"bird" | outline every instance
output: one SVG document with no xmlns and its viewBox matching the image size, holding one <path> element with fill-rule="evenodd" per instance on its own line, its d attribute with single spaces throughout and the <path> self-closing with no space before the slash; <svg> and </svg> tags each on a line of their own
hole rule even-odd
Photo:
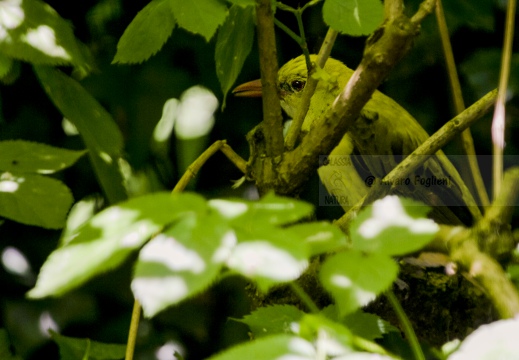
<svg viewBox="0 0 519 360">
<path fill-rule="evenodd" d="M 329 193 L 335 196 L 346 211 L 364 196 L 373 182 L 379 181 L 430 136 L 414 117 L 395 101 L 381 92 L 376 90 L 357 118 L 336 146 L 320 165 L 318 171 L 320 179 Z M 469 226 L 481 218 L 481 213 L 473 197 L 456 169 L 441 149 L 399 184 L 392 184 L 392 193 L 417 200 L 433 208 L 430 215 L 438 223 Z M 319 76 L 320 81 L 317 86 L 301 129 L 304 136 L 315 124 L 315 120 L 324 115 L 352 76 L 354 71 L 340 61 L 329 57 Z M 288 116 L 293 118 L 302 100 L 302 96 L 308 77 L 308 73 L 305 56 L 301 55 L 289 61 L 279 69 L 277 83 L 281 106 Z M 236 87 L 233 91 L 235 96 L 248 97 L 261 97 L 261 80 L 255 80 Z M 310 61 L 317 63 L 317 55 L 310 55 Z"/>
</svg>

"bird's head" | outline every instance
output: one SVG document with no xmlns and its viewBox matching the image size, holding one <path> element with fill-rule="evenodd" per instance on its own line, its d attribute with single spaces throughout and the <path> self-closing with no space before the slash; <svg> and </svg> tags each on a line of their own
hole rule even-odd
<svg viewBox="0 0 519 360">
<path fill-rule="evenodd" d="M 308 74 L 304 54 L 291 60 L 281 67 L 278 72 L 277 87 L 281 105 L 288 116 L 293 117 L 301 101 L 303 90 L 307 82 Z M 351 70 L 339 61 L 329 57 L 324 69 L 331 79 L 327 81 L 320 81 L 315 93 L 322 92 L 324 95 L 330 93 L 330 101 L 323 102 L 326 107 L 330 103 L 336 95 L 334 91 L 330 91 L 330 87 L 335 88 L 337 83 L 337 76 L 342 74 Z M 262 91 L 261 80 L 255 80 L 241 85 L 235 88 L 232 93 L 236 96 L 249 97 L 261 97 Z M 311 62 L 317 62 L 317 55 L 310 55 Z M 331 82 L 336 85 L 330 86 Z"/>
</svg>

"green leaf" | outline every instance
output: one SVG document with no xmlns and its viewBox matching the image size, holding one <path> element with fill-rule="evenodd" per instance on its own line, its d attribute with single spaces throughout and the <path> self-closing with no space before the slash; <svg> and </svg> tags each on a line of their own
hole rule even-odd
<svg viewBox="0 0 519 360">
<path fill-rule="evenodd" d="M 320 314 L 306 314 L 299 323 L 299 335 L 305 339 L 315 343 L 320 352 L 327 355 L 325 358 L 329 358 L 337 356 L 350 354 L 352 351 L 352 335 L 351 331 L 339 323 L 330 320 Z"/>
<path fill-rule="evenodd" d="M 112 204 L 127 199 L 126 191 L 123 185 L 123 180 L 118 167 L 118 160 L 121 155 L 123 147 L 123 140 L 121 132 L 110 115 L 78 82 L 67 76 L 60 71 L 49 67 L 41 66 L 36 66 L 35 71 L 46 92 L 62 114 L 76 126 L 89 151 L 89 155 L 99 180 L 107 197 Z"/>
<path fill-rule="evenodd" d="M 448 26 L 451 33 L 463 26 L 468 26 L 473 29 L 480 29 L 488 31 L 494 31 L 495 5 L 495 0 L 480 0 L 476 2 L 469 0 L 459 0 L 457 1 L 445 1 L 444 10 Z"/>
<path fill-rule="evenodd" d="M 11 351 L 11 344 L 7 331 L 4 329 L 0 329 L 0 359 L 5 360 L 22 360 L 22 358 L 14 355 Z"/>
<path fill-rule="evenodd" d="M 43 1 L 35 0 L 25 0 L 21 1 L 5 1 L 0 3 L 0 11 L 3 15 L 0 21 L 0 28 L 2 33 L 0 41 L 0 52 L 15 59 L 26 61 L 34 64 L 57 65 L 73 65 L 84 73 L 88 72 L 90 64 L 82 52 L 81 45 L 74 37 L 71 24 L 60 17 L 55 10 Z"/>
<path fill-rule="evenodd" d="M 53 229 L 58 229 L 64 226 L 67 213 L 73 202 L 73 198 L 71 192 L 68 187 L 58 180 L 38 175 L 30 174 L 21 174 L 6 172 L 0 173 L 0 215 L 7 218 L 24 224 L 38 226 Z"/>
<path fill-rule="evenodd" d="M 0 53 L 0 79 L 2 79 L 8 75 L 11 71 L 13 67 L 14 63 L 14 61 L 11 57 L 7 56 L 4 54 Z"/>
<path fill-rule="evenodd" d="M 198 0 L 194 1 L 176 0 L 167 0 L 174 14 L 179 26 L 195 34 L 201 34 L 208 42 L 212 37 L 217 29 L 225 20 L 228 14 L 228 11 L 225 3 L 219 0 Z"/>
<path fill-rule="evenodd" d="M 311 223 L 296 224 L 288 229 L 293 232 L 294 232 L 303 239 L 305 243 L 309 245 L 310 251 L 310 255 L 312 256 L 342 249 L 350 245 L 347 240 L 343 232 L 336 226 L 327 222 L 315 222 Z"/>
<path fill-rule="evenodd" d="M 366 305 L 382 292 L 387 289 L 396 278 L 398 273 L 398 267 L 392 259 L 386 256 L 378 254 L 366 254 L 356 251 L 347 251 L 335 255 L 327 259 L 323 265 L 320 274 L 321 281 L 326 290 L 331 293 L 339 310 L 339 315 L 342 316 L 352 312 L 362 306 Z"/>
<path fill-rule="evenodd" d="M 391 255 L 403 255 L 420 249 L 432 240 L 440 227 L 433 220 L 425 218 L 428 208 L 410 199 L 393 196 L 388 196 L 375 202 L 361 213 L 353 222 L 351 228 L 352 247 L 357 250 L 372 253 Z"/>
<path fill-rule="evenodd" d="M 284 334 L 280 334 L 261 338 L 250 342 L 240 344 L 230 349 L 209 358 L 208 360 L 233 360 L 256 359 L 261 358 L 261 360 L 300 359 L 316 359 L 316 352 L 314 346 L 309 342 L 298 337 Z"/>
<path fill-rule="evenodd" d="M 69 337 L 61 335 L 51 330 L 50 333 L 52 339 L 56 342 L 59 347 L 60 356 L 60 360 L 75 360 L 79 359 L 100 360 L 109 360 L 113 359 L 116 360 L 124 358 L 126 350 L 126 345 L 118 344 L 111 344 L 94 341 L 87 339 Z"/>
<path fill-rule="evenodd" d="M 147 243 L 140 252 L 131 286 L 134 294 L 141 304 L 145 315 L 150 318 L 164 309 L 204 290 L 213 282 L 219 273 L 223 264 L 232 248 L 236 243 L 236 237 L 223 220 L 216 212 L 204 214 L 193 214 L 185 217 L 173 226 Z"/>
<path fill-rule="evenodd" d="M 470 360 L 474 359 L 483 360 L 506 359 L 516 359 L 519 352 L 519 343 L 517 340 L 517 335 L 519 332 L 519 320 L 516 318 L 513 319 L 501 320 L 486 325 L 482 325 L 468 336 L 462 343 L 458 351 L 449 356 L 449 360 Z"/>
<path fill-rule="evenodd" d="M 112 63 L 140 63 L 146 60 L 159 51 L 171 35 L 176 23 L 172 12 L 168 0 L 153 0 L 142 10 L 137 14 L 125 31 L 119 41 L 117 47 L 117 52 Z"/>
<path fill-rule="evenodd" d="M 275 334 L 289 334 L 294 332 L 291 328 L 292 323 L 298 323 L 305 313 L 292 305 L 272 305 L 274 306 L 261 307 L 254 311 L 249 315 L 244 316 L 243 319 L 237 319 L 236 321 L 241 322 L 248 325 L 255 338 L 258 338 Z"/>
<path fill-rule="evenodd" d="M 335 30 L 348 35 L 355 36 L 367 35 L 374 31 L 383 22 L 383 6 L 380 0 L 325 0 L 323 7 L 323 16 L 325 23 Z"/>
<path fill-rule="evenodd" d="M 57 249 L 49 256 L 41 269 L 36 285 L 28 294 L 31 298 L 39 298 L 51 295 L 60 295 L 82 284 L 94 276 L 120 265 L 128 255 L 143 245 L 150 237 L 178 219 L 193 212 L 201 212 L 206 209 L 205 200 L 198 195 L 186 193 L 180 194 L 172 194 L 164 192 L 133 198 L 127 201 L 108 208 L 97 214 L 71 234 L 69 239 L 63 239 L 64 246 Z"/>
<path fill-rule="evenodd" d="M 235 5 L 242 6 L 240 7 L 256 6 L 256 0 L 227 0 L 231 3 Z"/>
<path fill-rule="evenodd" d="M 64 169 L 71 166 L 82 156 L 87 152 L 85 151 L 76 151 L 58 148 L 43 144 L 19 140 L 13 140 L 9 141 L 0 141 L 0 169 L 5 171 L 22 172 L 33 172 L 43 174 L 50 174 Z"/>
<path fill-rule="evenodd" d="M 247 7 L 243 8 L 237 5 L 235 5 L 230 8 L 228 17 L 218 33 L 216 44 L 215 52 L 216 72 L 224 95 L 223 106 L 225 108 L 226 97 L 228 92 L 236 80 L 250 51 L 251 51 L 254 37 L 254 7 Z"/>
<path fill-rule="evenodd" d="M 301 241 L 299 237 L 286 230 L 273 227 L 260 226 L 246 230 L 240 229 L 236 229 L 236 235 L 238 239 L 238 243 L 232 251 L 227 261 L 227 266 L 231 269 L 257 282 L 259 289 L 266 292 L 271 286 L 282 283 L 294 280 L 300 276 L 308 265 L 307 257 L 309 256 L 307 247 Z"/>
<path fill-rule="evenodd" d="M 219 211 L 222 215 L 230 220 L 233 225 L 244 228 L 250 228 L 253 224 L 256 229 L 262 226 L 279 225 L 283 225 L 295 222 L 311 215 L 313 211 L 313 206 L 305 202 L 278 196 L 271 192 L 266 195 L 258 201 L 248 201 L 235 199 L 225 200 L 217 199 L 209 201 L 209 205 Z"/>
</svg>

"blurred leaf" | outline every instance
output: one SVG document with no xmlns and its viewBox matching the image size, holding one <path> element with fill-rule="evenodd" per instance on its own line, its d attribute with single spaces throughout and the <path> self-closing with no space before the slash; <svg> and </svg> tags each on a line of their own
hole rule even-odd
<svg viewBox="0 0 519 360">
<path fill-rule="evenodd" d="M 6 330 L 0 328 L 0 359 L 5 360 L 22 360 L 22 358 L 14 355 L 11 351 L 11 342 L 10 342 L 8 334 Z"/>
<path fill-rule="evenodd" d="M 351 331 L 339 323 L 330 320 L 320 314 L 305 314 L 299 324 L 299 335 L 307 340 L 311 341 L 316 344 L 318 351 L 324 355 L 329 355 L 325 358 L 334 358 L 338 359 L 338 356 L 343 355 L 351 354 L 352 350 L 352 335 Z"/>
<path fill-rule="evenodd" d="M 55 250 L 47 259 L 40 271 L 36 285 L 27 295 L 33 298 L 39 298 L 51 295 L 60 295 L 82 284 L 94 276 L 120 265 L 129 254 L 143 245 L 150 237 L 178 219 L 193 212 L 202 212 L 206 208 L 204 199 L 197 195 L 185 193 L 183 194 L 155 193 L 146 196 L 138 197 L 108 208 L 94 216 L 70 235 L 70 239 L 62 240 L 66 245 Z"/>
<path fill-rule="evenodd" d="M 366 305 L 382 292 L 387 289 L 396 278 L 398 273 L 398 268 L 394 260 L 386 256 L 378 254 L 366 254 L 356 251 L 346 251 L 332 256 L 325 261 L 320 272 L 320 278 L 324 288 L 332 294 L 339 311 L 339 317 L 352 312 L 362 306 Z"/>
<path fill-rule="evenodd" d="M 476 359 L 480 360 L 511 359 L 516 359 L 519 352 L 519 343 L 517 340 L 517 334 L 519 334 L 519 320 L 515 317 L 514 319 L 500 320 L 486 325 L 482 325 L 463 340 L 459 349 L 447 358 L 450 360 L 471 360 Z"/>
<path fill-rule="evenodd" d="M 51 330 L 50 332 L 52 339 L 56 342 L 59 347 L 60 356 L 60 360 L 76 360 L 80 359 L 99 360 L 110 360 L 112 359 L 116 360 L 124 358 L 126 350 L 126 345 L 118 344 L 110 344 L 89 340 L 91 339 L 85 339 L 69 337 L 61 335 Z"/>
<path fill-rule="evenodd" d="M 122 134 L 110 115 L 79 83 L 58 70 L 43 66 L 35 66 L 36 73 L 45 91 L 63 115 L 76 126 L 89 151 L 89 155 L 99 180 L 107 197 L 112 204 L 127 199 L 126 191 L 123 185 L 123 179 L 118 166 L 118 159 L 121 155 L 123 146 Z"/>
<path fill-rule="evenodd" d="M 69 242 L 73 240 L 72 234 L 83 224 L 94 215 L 95 211 L 98 209 L 100 200 L 100 194 L 98 197 L 94 196 L 90 196 L 75 203 L 70 210 L 66 222 L 66 224 L 61 234 L 59 246 L 63 246 L 67 244 L 65 241 Z"/>
<path fill-rule="evenodd" d="M 11 70 L 13 66 L 14 62 L 12 58 L 7 56 L 4 54 L 0 53 L 0 78 L 4 78 L 7 74 L 8 75 Z"/>
<path fill-rule="evenodd" d="M 142 10 L 137 14 L 125 31 L 119 41 L 117 47 L 117 52 L 112 63 L 140 63 L 146 60 L 159 51 L 171 35 L 175 25 L 175 20 L 168 0 L 153 0 Z"/>
<path fill-rule="evenodd" d="M 217 29 L 225 20 L 228 14 L 227 8 L 224 2 L 219 0 L 198 0 L 194 1 L 176 0 L 167 0 L 172 10 L 179 25 L 185 29 L 195 34 L 201 34 L 208 42 L 212 37 Z"/>
<path fill-rule="evenodd" d="M 364 0 L 360 1 L 354 0 L 325 0 L 322 11 L 325 23 L 334 29 L 342 33 L 353 36 L 367 35 L 374 31 L 383 22 L 383 6 L 380 0 Z"/>
<path fill-rule="evenodd" d="M 305 314 L 305 313 L 292 305 L 272 305 L 274 306 L 261 307 L 257 309 L 250 314 L 243 317 L 243 319 L 234 319 L 247 325 L 248 325 L 255 338 L 258 338 L 275 334 L 288 334 L 292 333 L 291 324 L 295 322 L 296 324 Z"/>
<path fill-rule="evenodd" d="M 236 235 L 238 239 L 238 243 L 232 251 L 227 261 L 228 267 L 244 276 L 257 282 L 259 289 L 265 292 L 272 286 L 278 284 L 294 280 L 300 276 L 308 265 L 307 259 L 309 256 L 307 247 L 301 241 L 300 237 L 286 230 L 269 226 L 259 226 L 245 230 L 243 229 L 236 229 Z"/>
<path fill-rule="evenodd" d="M 252 342 L 243 343 L 221 353 L 211 357 L 207 360 L 233 360 L 256 359 L 260 356 L 262 360 L 297 359 L 314 359 L 316 355 L 313 345 L 307 341 L 297 337 L 284 334 L 279 334 L 258 339 Z"/>
<path fill-rule="evenodd" d="M 249 201 L 233 199 L 227 200 L 218 199 L 209 201 L 209 205 L 219 211 L 225 217 L 231 220 L 231 223 L 239 227 L 250 228 L 251 224 L 258 228 L 263 226 L 274 225 L 283 225 L 295 222 L 311 215 L 313 211 L 313 207 L 311 204 L 289 198 L 276 196 L 272 191 L 257 201 Z"/>
<path fill-rule="evenodd" d="M 228 253 L 236 243 L 236 238 L 219 215 L 215 212 L 203 214 L 193 214 L 184 218 L 146 244 L 140 252 L 138 260 L 136 264 L 134 278 L 131 285 L 135 296 L 141 304 L 145 315 L 150 318 L 164 309 L 206 289 L 216 278 Z"/>
<path fill-rule="evenodd" d="M 59 16 L 54 9 L 44 2 L 37 0 L 29 0 L 17 1 L 12 0 L 0 2 L 0 11 L 3 15 L 0 21 L 0 52 L 13 58 L 36 64 L 55 65 L 73 65 L 85 75 L 91 66 L 80 48 L 80 43 L 75 39 L 71 25 Z"/>
<path fill-rule="evenodd" d="M 87 152 L 85 151 L 76 151 L 59 148 L 43 144 L 19 140 L 13 140 L 11 141 L 0 141 L 0 169 L 5 171 L 24 172 L 33 172 L 43 174 L 50 174 L 64 169 L 71 166 L 82 156 Z"/>
<path fill-rule="evenodd" d="M 458 0 L 456 1 L 443 1 L 444 10 L 448 26 L 451 33 L 455 31 L 459 28 L 466 25 L 474 29 L 480 29 L 488 31 L 494 31 L 494 12 L 495 0 L 478 0 L 477 2 L 470 0 Z"/>
<path fill-rule="evenodd" d="M 251 51 L 254 38 L 254 7 L 247 7 L 243 8 L 237 5 L 230 7 L 229 15 L 218 33 L 215 51 L 216 73 L 218 77 L 224 97 L 223 104 L 223 108 L 225 108 L 226 96 L 236 80 L 250 51 Z"/>
<path fill-rule="evenodd" d="M 242 7 L 254 6 L 256 5 L 256 1 L 254 0 L 227 0 L 231 3 Z"/>
<path fill-rule="evenodd" d="M 53 229 L 58 229 L 64 226 L 67 213 L 73 202 L 73 198 L 71 192 L 68 187 L 58 180 L 38 175 L 30 174 L 21 174 L 5 172 L 0 174 L 0 215 L 7 218 L 24 224 L 38 226 Z"/>
<path fill-rule="evenodd" d="M 351 229 L 352 247 L 357 250 L 382 255 L 403 255 L 418 250 L 433 239 L 439 228 L 433 220 L 424 218 L 429 208 L 410 199 L 393 196 L 389 196 L 376 201 L 359 214 L 352 224 Z"/>
<path fill-rule="evenodd" d="M 296 224 L 288 229 L 298 234 L 310 247 L 310 255 L 312 256 L 329 252 L 350 246 L 344 233 L 336 226 L 327 222 L 314 222 L 310 223 Z"/>
</svg>

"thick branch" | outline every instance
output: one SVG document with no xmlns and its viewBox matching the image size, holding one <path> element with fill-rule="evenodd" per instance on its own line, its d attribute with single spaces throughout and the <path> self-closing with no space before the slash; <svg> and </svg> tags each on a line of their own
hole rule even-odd
<svg viewBox="0 0 519 360">
<path fill-rule="evenodd" d="M 281 108 L 276 86 L 278 69 L 275 37 L 274 28 L 274 14 L 273 14 L 270 0 L 258 0 L 256 9 L 257 19 L 258 42 L 260 57 L 260 67 L 262 82 L 263 101 L 264 131 L 267 156 L 274 157 L 281 155 L 284 147 L 283 141 Z"/>
</svg>

